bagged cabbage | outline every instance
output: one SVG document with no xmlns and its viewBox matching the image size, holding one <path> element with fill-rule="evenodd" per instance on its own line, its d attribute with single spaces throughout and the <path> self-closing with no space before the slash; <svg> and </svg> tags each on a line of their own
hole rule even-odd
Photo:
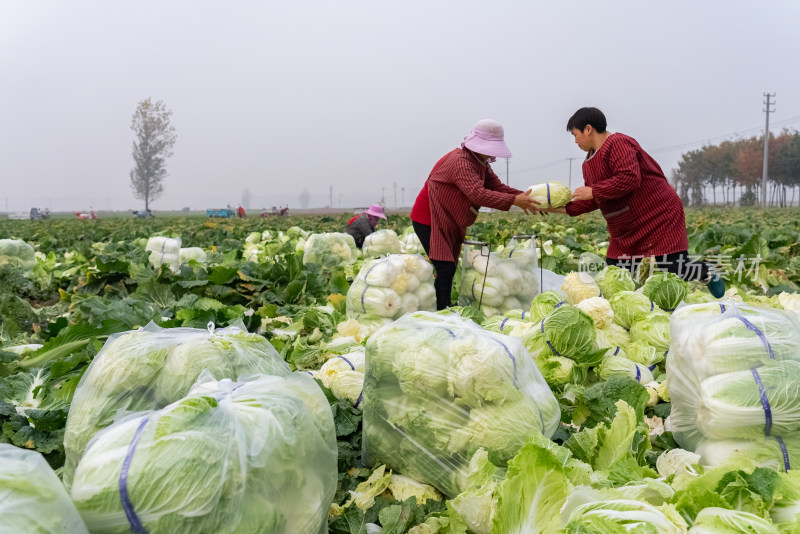
<svg viewBox="0 0 800 534">
<path fill-rule="evenodd" d="M 352 264 L 358 259 L 358 250 L 355 244 L 353 237 L 348 234 L 342 233 L 322 233 L 318 234 L 311 234 L 304 243 L 303 265 L 314 264 L 322 268 L 333 268 Z"/>
<path fill-rule="evenodd" d="M 9 265 L 27 272 L 31 272 L 36 263 L 35 252 L 33 248 L 29 244 L 22 240 L 0 239 L 0 266 Z"/>
<path fill-rule="evenodd" d="M 784 438 L 780 436 L 761 436 L 752 440 L 741 439 L 721 440 L 704 439 L 696 446 L 696 453 L 700 456 L 702 465 L 717 467 L 724 465 L 735 467 L 752 464 L 757 466 L 785 472 L 797 468 L 800 464 L 800 436 L 796 435 Z"/>
<path fill-rule="evenodd" d="M 159 236 L 148 238 L 145 249 L 150 252 L 149 262 L 157 269 L 165 265 L 173 272 L 179 272 L 181 261 L 180 256 L 181 242 L 180 238 L 170 238 Z"/>
<path fill-rule="evenodd" d="M 185 396 L 203 370 L 207 370 L 215 379 L 234 378 L 258 373 L 285 377 L 291 370 L 270 343 L 262 336 L 248 333 L 242 325 L 214 330 L 212 326 L 209 330 L 189 328 L 164 329 L 150 323 L 146 327 L 111 336 L 86 370 L 77 386 L 67 419 L 64 440 L 65 452 L 64 481 L 69 487 L 76 466 L 88 442 L 97 432 L 133 412 L 158 409 Z"/>
<path fill-rule="evenodd" d="M 332 357 L 326 362 L 322 366 L 313 376 L 321 381 L 325 387 L 329 388 L 338 399 L 348 399 L 356 408 L 360 407 L 363 396 L 363 388 L 365 364 L 365 349 L 359 345 L 349 352 Z"/>
<path fill-rule="evenodd" d="M 182 264 L 186 264 L 190 261 L 196 261 L 201 264 L 206 264 L 207 260 L 207 256 L 205 252 L 202 248 L 196 247 L 189 247 L 187 248 L 180 248 L 179 255 L 181 265 Z"/>
<path fill-rule="evenodd" d="M 402 252 L 408 254 L 424 254 L 425 252 L 424 248 L 412 225 L 404 231 L 402 239 Z"/>
<path fill-rule="evenodd" d="M 563 207 L 572 200 L 572 193 L 569 187 L 559 182 L 548 182 L 531 186 L 530 197 L 541 205 L 541 209 Z"/>
<path fill-rule="evenodd" d="M 254 533 L 317 534 L 325 529 L 328 510 L 337 486 L 337 449 L 334 424 L 328 401 L 315 382 L 303 373 L 282 377 L 257 375 L 236 383 L 226 378 L 218 382 L 205 373 L 185 397 L 156 411 L 135 413 L 96 434 L 78 464 L 71 490 L 72 499 L 91 532 L 114 533 L 139 532 L 179 534 L 214 533 Z"/>
<path fill-rule="evenodd" d="M 481 250 L 472 248 L 468 245 L 464 246 L 462 257 L 461 283 L 458 302 L 460 306 L 471 305 L 482 308 L 487 315 L 499 315 L 513 309 L 528 309 L 539 292 L 539 285 L 535 245 L 532 240 L 521 240 L 514 238 L 501 251 L 485 253 Z"/>
<path fill-rule="evenodd" d="M 471 456 L 481 447 L 487 450 L 491 459 L 500 466 L 514 456 L 533 434 L 551 436 L 559 424 L 560 410 L 555 398 L 539 372 L 528 357 L 520 340 L 483 330 L 473 322 L 453 313 L 420 312 L 407 315 L 374 333 L 368 340 L 364 392 L 364 451 L 367 464 L 384 463 L 396 472 L 434 486 L 451 498 L 465 490 Z"/>
<path fill-rule="evenodd" d="M 390 254 L 399 254 L 403 252 L 403 245 L 395 232 L 390 229 L 382 229 L 374 232 L 365 237 L 362 247 L 365 258 L 374 258 Z"/>
<path fill-rule="evenodd" d="M 694 450 L 702 441 L 759 440 L 773 435 L 787 441 L 800 435 L 800 348 L 800 324 L 793 314 L 776 310 L 755 308 L 746 304 L 726 302 L 681 306 L 671 317 L 671 344 L 667 362 L 667 385 L 672 404 L 671 422 L 675 439 L 685 449 Z"/>
<path fill-rule="evenodd" d="M 34 532 L 44 534 L 88 534 L 86 527 L 65 489 L 53 470 L 38 452 L 0 443 L 0 532 L 5 534 Z"/>
<path fill-rule="evenodd" d="M 436 308 L 432 266 L 419 254 L 394 254 L 387 257 L 375 259 L 364 264 L 348 291 L 346 299 L 346 312 L 348 318 L 354 318 L 364 323 L 392 321 L 406 313 L 422 310 L 432 311 Z"/>
</svg>

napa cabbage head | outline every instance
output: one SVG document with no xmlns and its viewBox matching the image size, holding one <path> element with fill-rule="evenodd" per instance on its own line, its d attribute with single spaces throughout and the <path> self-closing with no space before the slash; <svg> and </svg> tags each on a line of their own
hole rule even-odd
<svg viewBox="0 0 800 534">
<path fill-rule="evenodd" d="M 609 301 L 614 313 L 614 322 L 629 330 L 635 321 L 646 316 L 650 313 L 659 310 L 653 301 L 645 295 L 641 293 L 630 291 L 621 291 L 612 297 Z"/>
<path fill-rule="evenodd" d="M 540 321 L 558 307 L 566 303 L 566 296 L 555 290 L 549 290 L 543 292 L 535 297 L 531 305 L 530 310 L 529 320 L 533 322 L 538 322 Z"/>
<path fill-rule="evenodd" d="M 597 352 L 595 348 L 595 331 L 592 319 L 577 307 L 568 305 L 564 305 L 555 310 L 541 322 L 539 329 L 538 340 L 533 342 L 546 345 L 545 353 L 549 349 L 554 355 L 570 357 L 580 363 L 593 363 Z"/>
<path fill-rule="evenodd" d="M 664 360 L 666 356 L 664 351 L 656 348 L 644 341 L 633 341 L 626 346 L 625 353 L 627 358 L 634 362 L 650 368 Z"/>
<path fill-rule="evenodd" d="M 634 362 L 623 356 L 606 356 L 603 360 L 597 370 L 598 376 L 603 380 L 607 380 L 613 376 L 621 376 L 628 377 L 642 384 L 650 383 L 655 379 L 648 367 Z"/>
<path fill-rule="evenodd" d="M 688 283 L 673 273 L 667 272 L 656 272 L 645 281 L 643 288 L 643 293 L 662 309 L 668 311 L 674 311 L 683 300 L 687 293 L 688 289 Z"/>
<path fill-rule="evenodd" d="M 568 303 L 575 305 L 584 300 L 594 297 L 600 297 L 600 290 L 592 277 L 588 273 L 572 272 L 566 275 L 562 283 L 561 290 L 565 295 Z"/>
<path fill-rule="evenodd" d="M 717 507 L 710 507 L 700 510 L 688 534 L 737 534 L 745 532 L 749 534 L 778 534 L 779 530 L 769 521 L 751 513 Z"/>
<path fill-rule="evenodd" d="M 576 306 L 592 318 L 595 327 L 599 329 L 606 328 L 613 323 L 614 314 L 608 301 L 602 297 L 592 297 L 579 302 Z"/>
<path fill-rule="evenodd" d="M 562 207 L 571 201 L 572 193 L 570 188 L 559 182 L 546 182 L 531 186 L 529 196 L 540 204 L 542 209 L 554 207 L 552 208 Z"/>
<path fill-rule="evenodd" d="M 489 402 L 498 403 L 519 399 L 521 395 L 515 384 L 517 379 L 517 359 L 524 355 L 524 351 L 515 351 L 509 340 L 498 339 L 489 335 L 472 335 L 466 334 L 450 342 L 449 351 L 448 392 L 452 397 L 460 399 L 468 405 L 475 406 Z"/>
<path fill-rule="evenodd" d="M 598 348 L 611 348 L 618 347 L 625 349 L 630 342 L 630 336 L 627 330 L 613 322 L 604 328 L 595 328 L 596 336 L 596 344 Z"/>
<path fill-rule="evenodd" d="M 603 297 L 610 299 L 619 292 L 624 291 L 634 291 L 636 287 L 629 270 L 614 266 L 608 266 L 595 276 L 595 281 L 602 293 Z"/>
<path fill-rule="evenodd" d="M 630 337 L 632 342 L 644 342 L 654 347 L 662 352 L 666 352 L 670 346 L 670 317 L 660 313 L 650 313 L 642 317 L 638 318 L 631 326 L 630 331 Z"/>
</svg>

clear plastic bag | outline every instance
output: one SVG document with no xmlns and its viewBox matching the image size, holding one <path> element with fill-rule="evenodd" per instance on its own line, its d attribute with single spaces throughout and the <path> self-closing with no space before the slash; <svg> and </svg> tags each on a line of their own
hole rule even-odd
<svg viewBox="0 0 800 534">
<path fill-rule="evenodd" d="M 415 254 L 395 254 L 367 262 L 362 268 L 348 291 L 346 299 L 347 318 L 354 318 L 362 322 L 389 322 L 409 312 L 421 311 L 432 311 L 436 309 L 435 294 L 433 283 L 433 268 L 422 256 Z"/>
<path fill-rule="evenodd" d="M 696 450 L 702 442 L 742 441 L 742 448 L 750 447 L 749 439 L 756 442 L 772 437 L 787 440 L 800 437 L 800 323 L 793 315 L 777 310 L 756 308 L 745 304 L 729 302 L 715 302 L 678 307 L 671 317 L 671 343 L 667 361 L 667 386 L 672 404 L 670 419 L 676 441 L 685 449 Z"/>
<path fill-rule="evenodd" d="M 191 328 L 163 329 L 150 322 L 146 327 L 111 336 L 89 366 L 77 386 L 67 419 L 64 442 L 66 459 L 64 470 L 64 481 L 69 486 L 76 466 L 88 442 L 97 432 L 133 412 L 161 408 L 185 396 L 200 374 L 206 369 L 216 379 L 228 378 L 232 379 L 257 373 L 284 376 L 290 373 L 289 367 L 265 337 L 248 333 L 243 325 L 214 330 L 212 324 L 208 330 Z"/>
<path fill-rule="evenodd" d="M 303 264 L 315 264 L 322 268 L 329 268 L 353 264 L 358 259 L 358 250 L 355 244 L 353 237 L 348 234 L 342 233 L 322 233 L 320 234 L 311 234 L 305 242 L 304 247 Z"/>
<path fill-rule="evenodd" d="M 432 485 L 451 497 L 464 491 L 471 457 L 481 446 L 488 451 L 490 459 L 500 465 L 512 458 L 533 433 L 552 435 L 560 421 L 559 405 L 541 374 L 527 354 L 520 339 L 486 331 L 471 321 L 451 312 L 419 312 L 407 315 L 374 333 L 367 342 L 364 393 L 364 453 L 367 464 L 384 463 L 401 474 Z"/>
<path fill-rule="evenodd" d="M 366 236 L 363 243 L 362 248 L 365 258 L 374 258 L 390 254 L 399 254 L 403 252 L 403 245 L 394 230 L 388 229 L 380 229 Z"/>
<path fill-rule="evenodd" d="M 88 534 L 88 530 L 58 477 L 42 456 L 37 452 L 20 448 L 9 444 L 0 444 L 0 533 L 10 534 L 34 532 L 44 534 Z"/>
<path fill-rule="evenodd" d="M 202 248 L 198 247 L 189 247 L 187 248 L 180 248 L 179 255 L 181 265 L 182 264 L 188 264 L 192 260 L 196 261 L 201 264 L 206 264 L 207 260 L 207 256 L 205 252 Z"/>
<path fill-rule="evenodd" d="M 32 271 L 36 263 L 35 252 L 32 246 L 22 240 L 0 239 L 0 266 L 7 265 L 29 272 Z"/>
<path fill-rule="evenodd" d="M 476 307 L 480 306 L 486 315 L 501 315 L 510 310 L 528 310 L 534 298 L 540 292 L 536 252 L 533 240 L 519 240 L 514 238 L 501 252 L 489 252 L 467 245 L 463 247 L 461 283 L 458 302 L 460 306 L 472 305 Z"/>
<path fill-rule="evenodd" d="M 217 382 L 205 372 L 187 396 L 157 411 L 137 413 L 101 431 L 92 439 L 76 470 L 70 496 L 92 532 L 114 533 L 139 532 L 179 534 L 226 533 L 316 534 L 326 531 L 327 513 L 337 486 L 337 447 L 332 412 L 323 393 L 312 379 L 301 372 L 284 377 L 258 375 L 235 382 L 225 379 Z"/>
<path fill-rule="evenodd" d="M 181 239 L 177 238 L 169 238 L 160 236 L 156 236 L 148 239 L 146 246 L 146 250 L 150 252 L 149 260 L 153 267 L 158 268 L 165 265 L 174 272 L 179 272 L 181 261 L 180 255 L 181 245 Z"/>
</svg>

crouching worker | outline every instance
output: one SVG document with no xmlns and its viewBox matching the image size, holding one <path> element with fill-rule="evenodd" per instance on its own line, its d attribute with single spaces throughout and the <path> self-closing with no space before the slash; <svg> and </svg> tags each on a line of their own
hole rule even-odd
<svg viewBox="0 0 800 534">
<path fill-rule="evenodd" d="M 349 220 L 347 225 L 344 231 L 353 237 L 358 248 L 361 248 L 366 237 L 375 231 L 379 219 L 386 219 L 383 208 L 379 205 L 371 205 L 367 210 Z"/>
</svg>

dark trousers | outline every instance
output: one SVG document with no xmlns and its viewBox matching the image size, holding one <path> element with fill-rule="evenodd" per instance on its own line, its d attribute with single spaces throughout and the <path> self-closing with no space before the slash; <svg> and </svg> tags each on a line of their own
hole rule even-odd
<svg viewBox="0 0 800 534">
<path fill-rule="evenodd" d="M 675 274 L 687 281 L 699 281 L 704 282 L 708 281 L 710 272 L 708 264 L 704 262 L 691 260 L 687 251 L 682 251 L 674 253 L 660 256 L 654 256 L 655 264 L 655 270 L 660 270 L 670 272 Z M 616 259 L 606 258 L 606 264 L 616 266 L 630 271 L 632 276 L 643 259 L 642 257 L 635 256 L 631 258 Z"/>
<path fill-rule="evenodd" d="M 451 306 L 451 299 L 452 285 L 457 266 L 456 262 L 443 261 L 431 259 L 433 265 L 436 272 L 434 286 L 436 294 L 437 306 L 437 310 L 441 310 Z M 421 243 L 427 255 L 430 257 L 430 249 L 431 227 L 412 220 L 413 228 Z"/>
</svg>

